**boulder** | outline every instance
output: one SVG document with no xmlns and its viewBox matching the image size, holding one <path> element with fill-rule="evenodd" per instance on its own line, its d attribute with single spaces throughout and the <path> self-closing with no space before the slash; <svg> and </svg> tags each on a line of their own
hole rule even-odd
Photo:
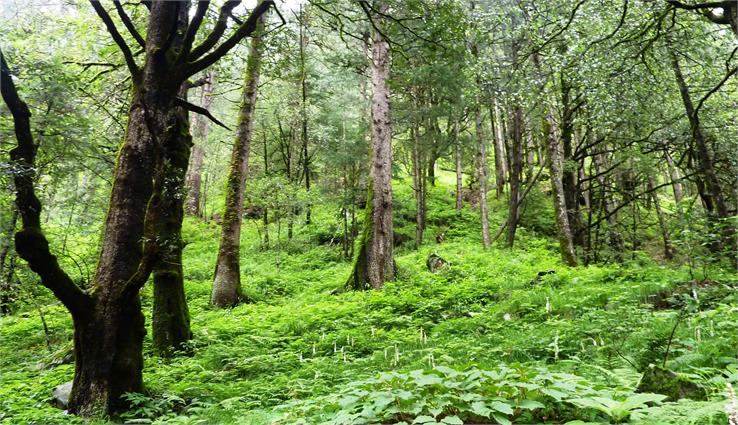
<svg viewBox="0 0 738 425">
<path fill-rule="evenodd" d="M 636 391 L 642 393 L 654 393 L 666 395 L 668 397 L 665 401 L 671 401 L 675 402 L 680 399 L 702 400 L 706 400 L 707 394 L 705 389 L 692 382 L 685 377 L 667 369 L 652 364 L 645 371 Z"/>
<path fill-rule="evenodd" d="M 72 382 L 68 382 L 55 387 L 52 393 L 52 398 L 51 403 L 56 407 L 63 409 L 67 409 L 72 389 Z"/>
</svg>

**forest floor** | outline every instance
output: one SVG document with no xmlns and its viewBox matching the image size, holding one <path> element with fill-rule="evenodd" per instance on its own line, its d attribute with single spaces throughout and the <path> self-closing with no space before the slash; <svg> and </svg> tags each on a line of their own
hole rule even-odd
<svg viewBox="0 0 738 425">
<path fill-rule="evenodd" d="M 467 207 L 459 214 L 453 210 L 452 186 L 443 178 L 430 194 L 426 245 L 415 251 L 410 240 L 396 251 L 399 278 L 380 291 L 340 292 L 351 266 L 342 256 L 340 242 L 318 244 L 341 232 L 337 206 L 314 207 L 312 225 L 296 224 L 294 240 L 286 242 L 283 225 L 280 247 L 276 249 L 276 225 L 271 229 L 272 247 L 265 251 L 260 245 L 261 221 L 252 219 L 244 223 L 241 279 L 252 302 L 227 310 L 212 309 L 208 303 L 219 234 L 218 225 L 187 218 L 184 229 L 186 286 L 194 336 L 190 354 L 167 360 L 154 357 L 147 338 L 144 376 L 148 393 L 128 395 L 135 407 L 122 418 L 128 422 L 269 424 L 274 423 L 363 423 L 367 422 L 448 423 L 585 423 L 694 424 L 725 423 L 725 382 L 736 381 L 737 314 L 736 277 L 716 267 L 693 269 L 676 263 L 660 264 L 643 253 L 629 254 L 625 263 L 569 268 L 560 263 L 557 243 L 543 232 L 553 223 L 536 223 L 537 217 L 553 215 L 525 212 L 515 248 L 482 250 L 476 211 Z M 61 361 L 71 350 L 72 325 L 62 306 L 43 293 L 14 315 L 0 318 L 0 423 L 72 423 L 81 421 L 49 405 L 52 388 L 73 378 L 73 365 Z M 660 401 L 664 398 L 634 393 L 650 364 L 664 365 L 700 388 L 700 400 Z M 398 232 L 412 236 L 412 193 L 404 185 L 396 184 Z M 438 273 L 429 273 L 425 260 L 433 252 L 450 263 Z M 493 202 L 493 230 L 505 215 L 504 200 Z M 151 286 L 143 292 L 144 307 L 150 324 Z M 436 245 L 434 235 L 445 232 L 445 242 Z M 46 338 L 38 311 L 42 312 L 49 332 Z M 538 272 L 556 270 L 537 279 Z"/>
</svg>

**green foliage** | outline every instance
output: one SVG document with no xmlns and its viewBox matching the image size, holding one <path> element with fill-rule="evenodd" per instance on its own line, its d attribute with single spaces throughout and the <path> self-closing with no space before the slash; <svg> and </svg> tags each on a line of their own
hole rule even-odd
<svg viewBox="0 0 738 425">
<path fill-rule="evenodd" d="M 514 421 L 525 423 L 544 420 L 563 421 L 574 418 L 586 417 L 593 420 L 598 418 L 597 411 L 618 424 L 636 410 L 645 408 L 647 403 L 660 402 L 665 396 L 653 394 L 612 394 L 593 387 L 587 379 L 565 373 L 552 372 L 545 368 L 537 368 L 520 365 L 509 365 L 490 370 L 472 369 L 461 371 L 440 365 L 430 370 L 414 370 L 407 373 L 385 373 L 376 378 L 352 383 L 336 393 L 313 400 L 295 402 L 279 407 L 289 413 L 284 421 L 291 423 L 357 424 L 372 423 L 433 423 L 456 424 L 493 420 L 503 424 L 510 424 Z"/>
</svg>

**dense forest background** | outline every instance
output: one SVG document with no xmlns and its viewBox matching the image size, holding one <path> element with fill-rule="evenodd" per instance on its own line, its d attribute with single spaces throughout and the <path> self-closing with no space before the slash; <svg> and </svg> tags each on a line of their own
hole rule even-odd
<svg viewBox="0 0 738 425">
<path fill-rule="evenodd" d="M 441 423 L 539 423 L 738 424 L 738 406 L 732 385 L 738 383 L 738 75 L 738 3 L 661 0 L 418 0 L 152 1 L 5 1 L 0 9 L 0 357 L 0 423 L 76 423 L 91 422 L 288 424 Z"/>
</svg>

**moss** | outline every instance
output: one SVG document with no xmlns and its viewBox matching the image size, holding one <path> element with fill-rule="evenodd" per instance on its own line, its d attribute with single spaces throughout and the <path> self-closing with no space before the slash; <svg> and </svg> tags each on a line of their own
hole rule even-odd
<svg viewBox="0 0 738 425">
<path fill-rule="evenodd" d="M 351 273 L 346 283 L 347 288 L 358 290 L 365 290 L 370 288 L 367 267 L 367 250 L 372 241 L 373 191 L 373 179 L 370 178 L 368 182 L 368 189 L 367 200 L 365 210 L 365 216 L 362 233 L 356 242 L 355 251 L 355 256 Z"/>
<path fill-rule="evenodd" d="M 705 400 L 707 395 L 704 389 L 688 379 L 684 376 L 658 366 L 651 365 L 644 373 L 642 378 L 637 388 L 637 392 L 646 393 L 654 393 L 666 395 L 668 401 L 676 401 L 680 399 Z"/>
</svg>

